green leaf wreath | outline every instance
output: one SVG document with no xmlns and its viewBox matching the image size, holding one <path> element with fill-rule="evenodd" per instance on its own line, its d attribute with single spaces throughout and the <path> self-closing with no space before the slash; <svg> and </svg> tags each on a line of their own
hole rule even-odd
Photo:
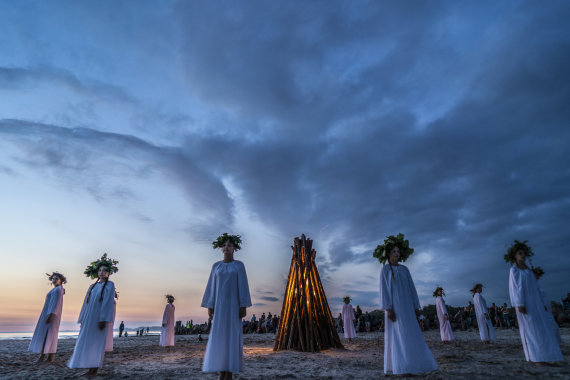
<svg viewBox="0 0 570 380">
<path fill-rule="evenodd" d="M 58 272 L 52 272 L 52 274 L 46 273 L 47 277 L 48 275 L 48 279 L 50 282 L 52 281 L 54 277 L 59 277 L 61 281 L 62 285 L 63 284 L 67 283 L 66 277 L 62 274 Z"/>
<path fill-rule="evenodd" d="M 478 288 L 483 288 L 483 285 L 480 283 L 478 283 L 473 286 L 473 287 L 470 291 L 474 296 Z"/>
<path fill-rule="evenodd" d="M 514 240 L 514 242 L 509 249 L 508 248 L 507 254 L 503 255 L 506 262 L 511 264 L 515 262 L 516 260 L 515 255 L 517 251 L 522 250 L 529 256 L 533 256 L 534 254 L 530 246 L 527 245 L 528 240 L 522 241 Z"/>
<path fill-rule="evenodd" d="M 351 300 L 350 296 L 345 296 L 343 299 L 345 304 L 349 304 Z"/>
<path fill-rule="evenodd" d="M 227 241 L 231 242 L 234 246 L 236 250 L 237 250 L 241 249 L 241 245 L 242 241 L 240 235 L 229 235 L 226 233 L 221 234 L 223 235 L 218 236 L 216 240 L 212 242 L 212 244 L 214 249 L 219 248 L 221 248 L 226 241 Z"/>
<path fill-rule="evenodd" d="M 384 265 L 389 259 L 389 254 L 396 245 L 400 251 L 400 257 L 398 261 L 405 262 L 414 251 L 414 249 L 409 247 L 409 241 L 404 239 L 404 235 L 400 233 L 396 236 L 390 235 L 384 240 L 384 244 L 377 246 L 373 254 L 373 256 L 379 260 Z"/>
<path fill-rule="evenodd" d="M 165 295 L 165 297 L 169 303 L 174 302 L 175 298 L 173 295 L 169 294 Z"/>
<path fill-rule="evenodd" d="M 443 291 L 442 292 L 442 297 L 445 296 L 445 292 L 443 288 L 439 286 L 434 290 L 433 295 L 433 297 L 437 297 L 438 295 L 439 290 Z"/>
<path fill-rule="evenodd" d="M 118 272 L 117 264 L 120 262 L 118 261 L 107 257 L 107 253 L 104 253 L 102 257 L 96 261 L 90 262 L 92 263 L 85 268 L 84 274 L 92 279 L 98 278 L 98 273 L 99 267 L 104 266 L 108 269 L 110 274 Z"/>
</svg>

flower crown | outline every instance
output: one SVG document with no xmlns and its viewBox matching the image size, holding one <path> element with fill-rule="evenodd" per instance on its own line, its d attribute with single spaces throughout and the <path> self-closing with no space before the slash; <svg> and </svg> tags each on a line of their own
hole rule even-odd
<svg viewBox="0 0 570 380">
<path fill-rule="evenodd" d="M 175 298 L 173 295 L 169 294 L 165 295 L 165 297 L 166 298 L 168 302 L 172 302 L 176 299 Z"/>
<path fill-rule="evenodd" d="M 530 246 L 527 245 L 528 240 L 522 241 L 514 240 L 514 242 L 509 249 L 508 248 L 507 254 L 504 255 L 504 258 L 507 263 L 514 263 L 516 260 L 515 255 L 518 250 L 522 250 L 529 256 L 533 256 L 534 254 Z"/>
<path fill-rule="evenodd" d="M 437 297 L 438 295 L 439 290 L 443 291 L 442 292 L 442 296 L 445 296 L 445 292 L 442 287 L 438 286 L 433 293 L 433 297 Z"/>
<path fill-rule="evenodd" d="M 242 241 L 240 235 L 229 235 L 226 233 L 221 234 L 223 235 L 218 236 L 216 240 L 212 242 L 213 247 L 214 249 L 219 248 L 221 248 L 226 241 L 227 241 L 231 242 L 234 246 L 236 250 L 242 249 L 241 248 L 240 244 L 241 246 Z"/>
<path fill-rule="evenodd" d="M 373 256 L 377 258 L 384 265 L 389 259 L 389 255 L 393 248 L 397 246 L 400 251 L 400 257 L 398 261 L 406 261 L 410 255 L 414 253 L 414 249 L 409 247 L 409 241 L 404 239 L 404 235 L 400 233 L 396 236 L 391 235 L 387 237 L 384 241 L 384 245 L 378 245 L 374 251 Z"/>
<path fill-rule="evenodd" d="M 67 282 L 66 277 L 62 274 L 58 272 L 52 272 L 52 274 L 46 273 L 47 277 L 48 275 L 48 279 L 50 282 L 52 281 L 54 277 L 59 277 L 61 280 L 62 284 L 68 283 Z"/>
<path fill-rule="evenodd" d="M 483 285 L 480 283 L 478 283 L 473 286 L 473 287 L 470 291 L 473 295 L 475 294 L 477 289 L 479 288 L 483 288 Z"/>
<path fill-rule="evenodd" d="M 345 296 L 343 299 L 343 300 L 345 304 L 349 304 L 351 300 L 350 296 Z"/>
<path fill-rule="evenodd" d="M 110 275 L 119 271 L 117 265 L 119 261 L 111 259 L 112 258 L 107 258 L 107 253 L 104 253 L 102 257 L 96 261 L 90 262 L 92 263 L 85 268 L 84 274 L 92 279 L 98 278 L 98 271 L 101 266 L 107 267 Z"/>
</svg>

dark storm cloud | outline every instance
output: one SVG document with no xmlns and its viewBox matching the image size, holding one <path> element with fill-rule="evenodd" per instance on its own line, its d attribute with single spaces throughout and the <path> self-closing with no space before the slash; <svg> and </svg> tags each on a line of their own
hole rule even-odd
<svg viewBox="0 0 570 380">
<path fill-rule="evenodd" d="M 380 267 L 371 256 L 374 248 L 387 235 L 404 232 L 417 252 L 406 264 L 422 263 L 413 276 L 426 297 L 438 283 L 446 289 L 450 304 L 464 302 L 473 283 L 484 282 L 490 300 L 507 298 L 507 267 L 501 257 L 513 239 L 528 239 L 538 254 L 534 261 L 548 272 L 542 281 L 549 295 L 563 294 L 556 284 L 565 280 L 570 258 L 565 254 L 570 210 L 570 128 L 570 68 L 570 6 L 565 2 L 467 3 L 449 2 L 260 2 L 178 2 L 168 20 L 152 20 L 175 25 L 176 38 L 145 32 L 141 44 L 152 47 L 175 40 L 184 72 L 181 80 L 188 92 L 219 112 L 200 120 L 211 133 L 190 135 L 163 148 L 132 136 L 4 121 L 0 133 L 26 135 L 27 164 L 73 172 L 88 170 L 94 162 L 75 145 L 92 144 L 102 152 L 119 151 L 124 158 L 143 158 L 152 169 L 156 164 L 212 220 L 231 220 L 232 204 L 220 179 L 230 177 L 243 193 L 244 202 L 258 218 L 284 236 L 306 235 L 333 242 L 325 253 L 316 241 L 318 267 L 324 283 L 333 281 L 335 269 L 354 262 Z M 1 86 L 29 83 L 30 72 L 4 68 L 0 73 Z M 191 119 L 164 118 L 163 130 L 172 130 Z M 375 293 L 346 290 L 363 304 Z M 61 74 L 58 80 L 78 85 L 72 76 Z M 213 223 L 202 228 L 213 231 L 218 227 Z M 374 279 L 354 285 L 376 284 Z M 201 224 L 188 228 L 197 232 Z"/>
<path fill-rule="evenodd" d="M 440 282 L 461 289 L 476 281 L 492 282 L 491 296 L 506 297 L 506 264 L 501 262 L 504 251 L 514 239 L 530 239 L 552 276 L 548 283 L 550 293 L 556 294 L 557 263 L 569 267 L 570 259 L 563 254 L 568 231 L 564 220 L 570 213 L 569 129 L 570 35 L 566 21 L 570 7 L 560 1 L 541 8 L 529 3 L 461 7 L 448 3 L 430 3 L 422 9 L 406 3 L 367 3 L 362 7 L 346 5 L 337 8 L 316 2 L 304 7 L 258 4 L 242 7 L 188 9 L 186 49 L 188 84 L 206 99 L 237 111 L 235 127 L 259 131 L 260 140 L 246 141 L 222 136 L 188 144 L 219 170 L 235 177 L 249 204 L 262 218 L 278 226 L 284 233 L 295 234 L 300 230 L 313 235 L 325 225 L 334 242 L 328 254 L 332 265 L 370 261 L 373 248 L 387 235 L 404 232 L 418 252 L 431 253 L 431 261 L 421 268 L 433 274 L 442 273 Z M 272 133 L 265 137 L 262 120 L 274 121 Z M 364 255 L 352 248 L 363 245 L 371 247 Z M 214 149 L 225 143 L 233 148 L 224 153 Z"/>
</svg>

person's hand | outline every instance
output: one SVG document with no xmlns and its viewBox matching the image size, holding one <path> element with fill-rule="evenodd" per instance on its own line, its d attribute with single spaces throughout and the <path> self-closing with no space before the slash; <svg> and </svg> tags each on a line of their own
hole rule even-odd
<svg viewBox="0 0 570 380">
<path fill-rule="evenodd" d="M 526 307 L 524 306 L 521 306 L 517 307 L 517 309 L 520 313 L 525 314 L 526 314 Z"/>
<path fill-rule="evenodd" d="M 106 322 L 102 321 L 98 323 L 98 326 L 100 330 L 106 329 L 105 328 L 106 326 Z"/>
<path fill-rule="evenodd" d="M 387 314 L 389 319 L 393 322 L 397 321 L 396 320 L 396 316 L 394 311 L 390 309 L 391 310 L 387 310 Z"/>
<path fill-rule="evenodd" d="M 246 308 L 244 307 L 240 307 L 239 310 L 239 318 L 241 319 L 245 317 L 246 315 Z"/>
<path fill-rule="evenodd" d="M 51 322 L 54 317 L 55 314 L 51 313 L 52 314 L 49 314 L 47 318 L 45 323 L 48 324 Z"/>
<path fill-rule="evenodd" d="M 488 320 L 489 319 L 489 315 L 488 314 L 484 314 L 486 319 Z"/>
<path fill-rule="evenodd" d="M 212 308 L 208 308 L 208 312 L 209 318 L 213 318 L 214 314 L 214 309 Z"/>
<path fill-rule="evenodd" d="M 449 320 L 449 318 L 448 314 L 445 314 L 444 318 L 447 320 Z"/>
</svg>

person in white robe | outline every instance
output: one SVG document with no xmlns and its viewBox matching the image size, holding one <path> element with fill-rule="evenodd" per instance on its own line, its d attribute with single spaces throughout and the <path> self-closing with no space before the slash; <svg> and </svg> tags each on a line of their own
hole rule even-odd
<svg viewBox="0 0 570 380">
<path fill-rule="evenodd" d="M 474 304 L 478 327 L 480 334 L 480 338 L 484 344 L 488 344 L 491 341 L 495 342 L 496 338 L 495 333 L 486 303 L 485 298 L 481 295 L 483 287 L 483 284 L 477 284 L 470 290 L 473 294 Z"/>
<path fill-rule="evenodd" d="M 220 372 L 219 379 L 232 379 L 232 374 L 243 371 L 244 366 L 242 326 L 241 319 L 246 316 L 246 308 L 252 306 L 245 266 L 242 262 L 234 259 L 234 251 L 240 249 L 241 240 L 239 235 L 229 235 L 225 233 L 212 243 L 215 248 L 221 248 L 224 255 L 224 259 L 213 264 L 201 305 L 208 310 L 209 317 L 213 318 L 202 368 L 203 372 Z"/>
<path fill-rule="evenodd" d="M 168 294 L 166 297 L 168 302 L 165 308 L 163 315 L 161 331 L 159 345 L 164 347 L 165 346 L 175 346 L 175 333 L 174 329 L 175 321 L 175 308 L 173 304 L 175 299 L 172 295 Z"/>
<path fill-rule="evenodd" d="M 354 309 L 350 303 L 350 296 L 346 296 L 344 299 L 345 305 L 343 305 L 342 314 L 342 319 L 344 322 L 344 337 L 348 339 L 348 342 L 351 342 L 351 339 L 356 337 L 356 333 L 354 325 L 355 315 Z"/>
<path fill-rule="evenodd" d="M 108 330 L 108 326 L 114 324 L 115 287 L 113 282 L 107 279 L 110 274 L 119 270 L 115 265 L 118 261 L 107 259 L 106 254 L 100 259 L 93 263 L 85 272 L 89 277 L 93 277 L 95 270 L 98 277 L 96 282 L 90 286 L 85 297 L 84 302 L 78 320 L 80 325 L 80 330 L 73 353 L 67 364 L 68 368 L 87 368 L 89 369 L 85 376 L 93 377 L 97 375 L 97 371 L 103 364 L 105 349 L 107 345 Z"/>
<path fill-rule="evenodd" d="M 519 330 L 526 360 L 538 365 L 560 361 L 564 359 L 551 322 L 545 310 L 543 301 L 535 275 L 526 264 L 526 258 L 533 255 L 531 248 L 525 242 L 515 241 L 504 258 L 511 266 L 509 276 L 509 291 L 511 303 L 515 308 L 519 326 Z"/>
<path fill-rule="evenodd" d="M 387 262 L 380 271 L 380 309 L 385 310 L 384 357 L 384 373 L 401 374 L 412 374 L 437 370 L 437 365 L 421 331 L 418 323 L 417 316 L 421 308 L 415 286 L 407 267 L 398 263 L 405 260 L 413 251 L 408 245 L 408 241 L 403 239 L 403 235 L 399 233 L 397 237 L 391 236 L 384 241 L 384 245 L 379 245 L 376 249 L 374 255 L 383 263 Z"/>
<path fill-rule="evenodd" d="M 440 334 L 442 342 L 446 343 L 454 340 L 454 338 L 450 322 L 449 317 L 443 297 L 445 294 L 444 289 L 438 286 L 434 292 L 434 297 L 436 297 L 436 309 L 440 327 Z"/>
<path fill-rule="evenodd" d="M 46 273 L 54 288 L 47 293 L 43 307 L 28 348 L 29 351 L 40 354 L 38 362 L 42 361 L 47 353 L 48 355 L 47 362 L 54 362 L 54 356 L 57 350 L 58 340 L 58 335 L 61 318 L 63 302 L 63 297 L 65 290 L 62 285 L 67 282 L 65 276 L 57 272 L 53 272 L 51 275 Z"/>
</svg>

